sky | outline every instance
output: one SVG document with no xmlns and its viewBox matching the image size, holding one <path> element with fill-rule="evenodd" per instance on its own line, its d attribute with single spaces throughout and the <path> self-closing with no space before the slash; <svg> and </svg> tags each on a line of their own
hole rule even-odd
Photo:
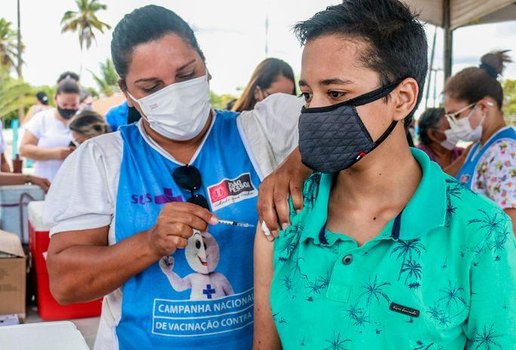
<svg viewBox="0 0 516 350">
<path fill-rule="evenodd" d="M 108 6 L 107 10 L 98 12 L 98 18 L 114 27 L 123 16 L 136 8 L 152 3 L 172 9 L 187 21 L 194 29 L 200 45 L 206 56 L 209 70 L 212 75 L 211 88 L 216 93 L 237 93 L 238 89 L 245 86 L 257 64 L 266 57 L 275 57 L 283 59 L 293 67 L 295 74 L 299 76 L 302 50 L 291 29 L 296 22 L 307 19 L 327 6 L 341 2 L 337 0 L 261 0 L 156 0 L 152 1 L 134 0 L 99 0 Z M 96 87 L 91 72 L 99 73 L 99 63 L 110 56 L 111 30 L 97 34 L 97 42 L 88 50 L 81 52 L 77 34 L 61 33 L 60 21 L 65 11 L 76 9 L 75 0 L 21 0 L 21 20 L 23 40 L 25 46 L 23 74 L 26 81 L 36 86 L 54 84 L 59 74 L 67 70 L 81 72 L 81 84 Z M 454 31 L 454 72 L 471 65 L 478 65 L 480 55 L 495 49 L 512 49 L 516 61 L 516 21 L 503 23 L 465 27 Z M 0 0 L 0 17 L 5 17 L 16 26 L 16 0 Z M 442 53 L 443 47 L 442 30 L 438 29 L 434 67 L 442 70 Z M 438 72 L 435 89 L 431 84 L 430 93 L 437 96 L 442 89 L 443 72 Z M 516 63 L 508 67 L 504 76 L 516 80 Z M 427 25 L 426 30 L 431 44 L 435 27 Z M 269 23 L 268 40 L 266 40 L 265 22 L 267 17 Z M 264 51 L 268 41 L 268 54 Z"/>
</svg>

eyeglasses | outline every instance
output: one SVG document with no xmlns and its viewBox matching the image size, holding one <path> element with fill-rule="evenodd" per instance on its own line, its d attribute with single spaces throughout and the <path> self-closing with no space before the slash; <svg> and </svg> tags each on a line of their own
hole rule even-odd
<svg viewBox="0 0 516 350">
<path fill-rule="evenodd" d="M 206 198 L 201 194 L 194 194 L 194 192 L 199 190 L 202 186 L 202 182 L 201 175 L 199 171 L 196 167 L 190 165 L 186 165 L 177 168 L 173 171 L 172 176 L 177 185 L 186 190 L 190 192 L 191 197 L 186 201 L 198 205 L 209 210 L 209 206 Z"/>
<path fill-rule="evenodd" d="M 456 122 L 458 118 L 457 117 L 466 110 L 474 108 L 478 102 L 475 102 L 463 108 L 456 112 L 452 113 L 447 113 L 444 115 L 447 119 L 453 121 L 451 122 Z"/>
</svg>

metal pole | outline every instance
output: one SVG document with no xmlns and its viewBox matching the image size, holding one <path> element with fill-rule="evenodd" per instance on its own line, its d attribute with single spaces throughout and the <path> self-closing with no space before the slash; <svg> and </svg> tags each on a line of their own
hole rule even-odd
<svg viewBox="0 0 516 350">
<path fill-rule="evenodd" d="M 434 83 L 433 90 L 433 106 L 434 108 L 438 107 L 439 103 L 437 101 L 437 78 L 439 70 L 440 69 L 435 69 L 434 72 L 434 80 L 433 85 Z"/>
<path fill-rule="evenodd" d="M 22 71 L 22 53 L 21 30 L 21 19 L 20 0 L 17 0 L 17 64 L 16 68 L 18 79 L 23 80 Z M 13 142 L 13 150 L 17 150 L 17 125 L 15 124 L 13 131 L 16 135 L 15 142 Z M 18 110 L 18 120 L 21 121 L 24 115 L 24 110 L 21 106 Z"/>
<path fill-rule="evenodd" d="M 16 70 L 17 68 L 17 74 L 19 79 L 22 79 L 22 52 L 21 31 L 21 17 L 20 4 L 20 0 L 17 0 L 17 65 Z"/>
<path fill-rule="evenodd" d="M 453 31 L 451 28 L 451 19 L 450 0 L 443 0 L 443 16 L 444 38 L 444 80 L 450 77 L 452 72 L 452 62 L 453 54 L 452 50 L 453 46 Z"/>
<path fill-rule="evenodd" d="M 429 63 L 430 63 L 428 71 L 427 88 L 425 102 L 425 108 L 426 110 L 428 106 L 428 102 L 430 94 L 430 87 L 432 79 L 433 70 L 435 53 L 436 42 L 437 34 L 437 27 L 435 27 L 434 30 L 433 40 L 432 45 L 430 61 Z"/>
<path fill-rule="evenodd" d="M 269 42 L 268 44 L 269 36 L 269 19 L 268 12 L 265 19 L 265 54 L 266 58 L 268 56 L 269 48 Z"/>
</svg>

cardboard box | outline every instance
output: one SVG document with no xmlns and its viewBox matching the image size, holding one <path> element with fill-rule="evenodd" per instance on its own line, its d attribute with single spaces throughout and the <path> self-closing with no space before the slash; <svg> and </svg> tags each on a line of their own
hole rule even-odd
<svg viewBox="0 0 516 350">
<path fill-rule="evenodd" d="M 26 261 L 24 252 L 21 244 L 20 239 L 17 235 L 0 230 L 0 315 L 13 314 L 17 314 L 20 320 L 25 320 L 26 266 Z"/>
<path fill-rule="evenodd" d="M 36 200 L 43 200 L 45 196 L 44 192 L 39 186 L 33 185 L 15 185 L 11 186 L 0 186 L 0 229 L 9 232 L 11 232 L 18 235 L 23 244 L 28 244 L 29 237 L 27 221 L 28 217 L 28 211 L 27 207 L 29 202 Z"/>
</svg>

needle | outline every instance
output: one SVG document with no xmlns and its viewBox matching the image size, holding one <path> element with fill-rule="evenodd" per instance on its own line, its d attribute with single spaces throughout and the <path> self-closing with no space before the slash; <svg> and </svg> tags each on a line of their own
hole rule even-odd
<svg viewBox="0 0 516 350">
<path fill-rule="evenodd" d="M 225 225 L 234 226 L 245 228 L 255 227 L 256 226 L 248 223 L 244 223 L 228 220 L 226 220 L 218 219 L 218 223 L 221 224 Z"/>
</svg>

